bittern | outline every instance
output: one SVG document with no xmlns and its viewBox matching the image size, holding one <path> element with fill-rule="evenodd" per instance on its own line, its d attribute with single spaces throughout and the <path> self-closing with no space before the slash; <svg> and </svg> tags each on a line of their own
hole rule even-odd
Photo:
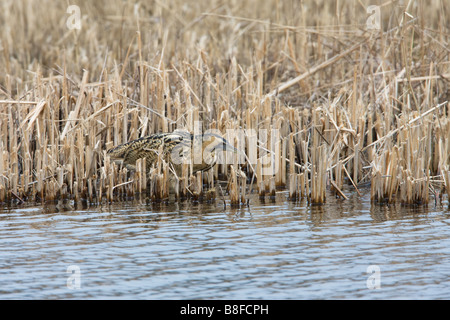
<svg viewBox="0 0 450 320">
<path fill-rule="evenodd" d="M 187 131 L 181 130 L 176 130 L 171 133 L 159 133 L 137 139 L 115 147 L 107 151 L 107 155 L 109 155 L 111 160 L 126 166 L 129 170 L 135 170 L 136 163 L 137 159 L 146 158 L 146 168 L 151 168 L 157 161 L 159 157 L 168 163 L 174 170 L 177 176 L 181 177 L 183 164 L 192 164 L 192 173 L 200 171 L 205 171 L 213 167 L 216 163 L 219 155 L 216 151 L 228 151 L 239 152 L 229 142 L 219 135 L 214 133 L 206 133 L 198 135 L 193 135 Z"/>
</svg>

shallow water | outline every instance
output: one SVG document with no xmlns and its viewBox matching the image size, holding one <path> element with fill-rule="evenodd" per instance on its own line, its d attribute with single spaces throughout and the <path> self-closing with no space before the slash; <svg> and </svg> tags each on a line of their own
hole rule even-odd
<svg viewBox="0 0 450 320">
<path fill-rule="evenodd" d="M 368 190 L 361 197 L 352 194 L 349 200 L 337 200 L 329 195 L 325 206 L 309 206 L 306 202 L 293 203 L 285 200 L 287 193 L 280 192 L 275 203 L 252 198 L 249 206 L 241 209 L 224 208 L 222 200 L 212 204 L 175 203 L 164 205 L 149 205 L 132 202 L 103 207 L 79 208 L 49 206 L 0 209 L 0 299 L 271 299 L 450 299 L 450 215 L 447 207 L 410 208 L 371 205 Z"/>
</svg>

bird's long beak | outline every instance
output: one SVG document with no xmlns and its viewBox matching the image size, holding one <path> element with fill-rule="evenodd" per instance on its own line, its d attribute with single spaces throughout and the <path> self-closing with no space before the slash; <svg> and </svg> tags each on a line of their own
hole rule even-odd
<svg viewBox="0 0 450 320">
<path fill-rule="evenodd" d="M 229 142 L 224 139 L 224 141 L 225 141 L 223 150 L 226 151 L 231 151 L 235 153 L 240 153 L 240 151 L 229 143 Z"/>
</svg>

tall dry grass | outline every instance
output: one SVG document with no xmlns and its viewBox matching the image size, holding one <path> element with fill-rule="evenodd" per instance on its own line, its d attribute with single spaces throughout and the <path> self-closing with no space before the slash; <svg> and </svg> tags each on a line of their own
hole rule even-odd
<svg viewBox="0 0 450 320">
<path fill-rule="evenodd" d="M 4 0 L 0 8 L 0 158 L 0 202 L 66 199 L 86 199 L 93 202 L 110 201 L 143 194 L 156 201 L 168 198 L 167 165 L 158 162 L 150 175 L 145 174 L 145 160 L 134 173 L 118 167 L 105 156 L 106 149 L 142 136 L 182 128 L 193 130 L 195 121 L 201 121 L 204 130 L 213 128 L 225 133 L 229 129 L 279 131 L 280 137 L 276 144 L 268 144 L 259 137 L 247 136 L 243 144 L 248 156 L 251 141 L 257 141 L 261 147 L 256 162 L 231 166 L 217 165 L 212 172 L 193 177 L 182 176 L 175 189 L 176 196 L 203 198 L 203 185 L 213 186 L 215 179 L 228 177 L 232 204 L 244 203 L 246 189 L 256 189 L 261 196 L 273 195 L 276 189 L 286 187 L 292 200 L 304 197 L 313 203 L 324 203 L 329 188 L 345 199 L 344 182 L 357 192 L 361 183 L 371 182 L 372 200 L 382 202 L 400 201 L 406 204 L 427 204 L 430 194 L 450 193 L 449 151 L 450 147 L 449 85 L 450 75 L 449 25 L 450 9 L 445 0 L 423 1 L 251 1 L 76 1 L 81 13 L 81 29 L 68 29 L 68 3 L 45 0 L 18 1 Z M 367 7 L 374 4 L 380 7 L 380 29 L 369 29 Z M 279 166 L 275 174 L 265 174 L 262 153 L 269 155 Z"/>
</svg>

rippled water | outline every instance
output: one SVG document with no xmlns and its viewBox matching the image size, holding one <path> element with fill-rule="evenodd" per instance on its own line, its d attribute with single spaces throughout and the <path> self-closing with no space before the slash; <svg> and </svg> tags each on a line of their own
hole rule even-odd
<svg viewBox="0 0 450 320">
<path fill-rule="evenodd" d="M 371 205 L 367 190 L 362 198 L 354 195 L 348 200 L 335 200 L 329 195 L 325 206 L 310 206 L 303 202 L 293 203 L 285 200 L 286 194 L 280 193 L 276 202 L 261 202 L 256 198 L 251 199 L 250 206 L 240 209 L 224 208 L 222 201 L 211 204 L 184 203 L 164 205 L 148 205 L 130 202 L 124 204 L 83 209 L 66 207 L 19 207 L 0 210 L 0 299 L 69 299 L 76 298 L 99 299 L 380 299 L 450 299 L 450 216 L 447 206 L 412 209 L 395 206 L 388 207 Z M 376 273 L 367 273 L 368 266 L 374 266 Z"/>
</svg>

